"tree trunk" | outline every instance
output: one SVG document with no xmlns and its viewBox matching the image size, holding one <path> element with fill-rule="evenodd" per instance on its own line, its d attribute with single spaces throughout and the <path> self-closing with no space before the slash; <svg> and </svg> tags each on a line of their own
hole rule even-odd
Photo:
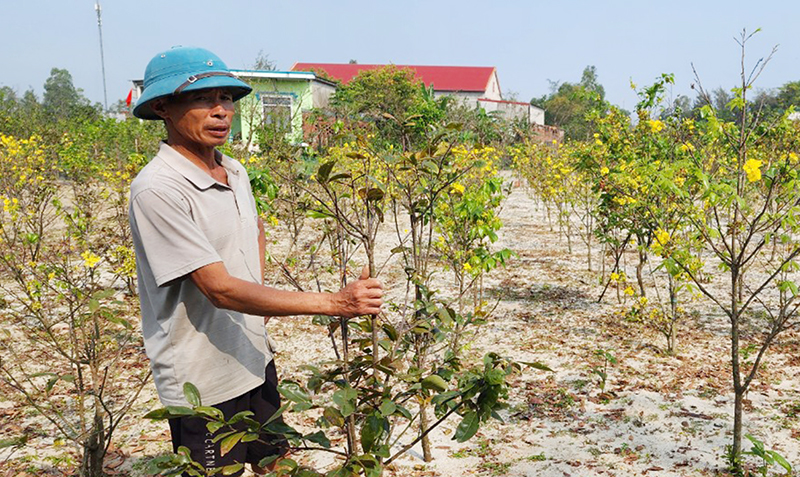
<svg viewBox="0 0 800 477">
<path fill-rule="evenodd" d="M 741 390 L 735 390 L 734 414 L 733 443 L 731 454 L 730 456 L 731 460 L 731 466 L 738 474 L 741 470 L 742 435 L 743 419 L 743 404 L 744 392 Z"/>
<path fill-rule="evenodd" d="M 348 453 L 350 456 L 358 454 L 358 442 L 356 434 L 356 429 L 355 416 L 351 414 L 351 415 L 347 417 L 345 424 L 347 440 L 347 445 Z M 340 324 L 343 344 L 342 353 L 345 371 L 349 368 L 349 343 L 347 319 L 341 317 Z M 349 383 L 349 373 L 345 374 L 346 378 Z"/>
<path fill-rule="evenodd" d="M 637 282 L 639 287 L 640 293 L 642 297 L 646 297 L 646 293 L 643 278 L 643 269 L 647 260 L 647 252 L 642 248 L 642 244 L 640 241 L 639 254 L 639 261 L 636 267 L 636 272 Z"/>
<path fill-rule="evenodd" d="M 422 402 L 420 408 L 420 430 L 422 433 L 426 433 L 430 426 L 429 419 L 427 411 L 427 402 Z M 431 462 L 433 459 L 431 452 L 431 446 L 430 441 L 427 434 L 425 434 L 421 441 L 423 452 L 423 458 L 425 462 Z"/>
<path fill-rule="evenodd" d="M 591 225 L 587 231 L 587 253 L 588 271 L 592 273 L 592 238 Z"/>
<path fill-rule="evenodd" d="M 668 280 L 670 304 L 669 333 L 667 347 L 668 354 L 672 355 L 675 354 L 676 349 L 677 329 L 678 316 L 677 309 L 677 287 L 674 279 L 671 274 L 668 274 Z"/>
<path fill-rule="evenodd" d="M 430 441 L 427 431 L 429 426 L 429 423 L 427 413 L 427 401 L 420 401 L 420 417 L 419 428 L 420 434 L 423 434 L 421 442 L 423 450 L 423 457 L 425 462 L 430 462 L 432 459 Z M 418 369 L 424 369 L 425 365 L 425 354 L 427 351 L 425 345 L 421 343 L 417 345 L 417 351 L 415 359 Z M 415 284 L 415 298 L 417 301 L 422 299 L 422 293 L 419 284 Z M 426 338 L 421 335 L 417 340 L 423 340 Z M 415 318 L 419 319 L 419 315 Z"/>
<path fill-rule="evenodd" d="M 739 314 L 740 310 L 737 300 L 741 292 L 738 288 L 741 284 L 738 265 L 731 266 L 731 307 L 730 311 L 731 329 L 731 358 L 733 385 L 735 398 L 734 409 L 733 443 L 730 456 L 730 463 L 732 468 L 737 475 L 741 473 L 742 432 L 743 410 L 743 399 L 746 389 L 741 380 L 741 372 L 739 356 L 740 347 L 739 342 Z"/>
<path fill-rule="evenodd" d="M 84 440 L 83 459 L 81 470 L 81 475 L 87 477 L 101 477 L 104 475 L 103 468 L 106 440 L 104 424 L 102 415 L 99 409 L 95 412 L 91 434 L 85 442 Z"/>
</svg>

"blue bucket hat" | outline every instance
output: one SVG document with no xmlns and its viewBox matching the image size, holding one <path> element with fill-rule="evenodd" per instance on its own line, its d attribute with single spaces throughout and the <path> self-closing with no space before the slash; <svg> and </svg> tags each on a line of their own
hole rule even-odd
<svg viewBox="0 0 800 477">
<path fill-rule="evenodd" d="M 230 90 L 235 101 L 249 94 L 253 90 L 248 84 L 235 77 L 220 58 L 208 50 L 200 48 L 178 46 L 158 54 L 147 65 L 144 78 L 144 89 L 133 110 L 133 115 L 142 119 L 161 119 L 150 107 L 154 99 L 200 89 L 223 88 Z"/>
</svg>

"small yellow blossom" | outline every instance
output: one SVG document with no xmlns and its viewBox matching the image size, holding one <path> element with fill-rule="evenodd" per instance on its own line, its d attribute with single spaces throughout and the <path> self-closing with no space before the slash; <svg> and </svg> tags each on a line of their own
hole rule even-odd
<svg viewBox="0 0 800 477">
<path fill-rule="evenodd" d="M 624 290 L 624 294 L 628 295 L 629 296 L 633 296 L 635 293 L 632 287 L 630 286 L 629 286 Z"/>
<path fill-rule="evenodd" d="M 465 262 L 463 266 L 463 270 L 468 272 L 472 270 L 474 268 L 467 262 Z"/>
<path fill-rule="evenodd" d="M 86 268 L 94 268 L 99 262 L 102 259 L 90 251 L 88 250 L 80 254 L 84 261 L 82 265 Z"/>
<path fill-rule="evenodd" d="M 655 133 L 659 132 L 663 129 L 664 125 L 663 121 L 657 120 L 648 120 L 647 122 L 650 128 L 651 132 Z"/>
<path fill-rule="evenodd" d="M 602 175 L 608 175 L 610 171 L 608 167 L 604 166 L 603 166 L 600 171 Z"/>
<path fill-rule="evenodd" d="M 747 176 L 749 182 L 755 182 L 761 180 L 761 173 L 760 168 L 764 162 L 759 160 L 754 159 L 750 159 L 744 164 L 743 169 Z"/>
<path fill-rule="evenodd" d="M 696 150 L 695 149 L 694 145 L 688 142 L 684 142 L 678 149 L 682 152 L 693 152 Z"/>
<path fill-rule="evenodd" d="M 638 301 L 643 306 L 647 304 L 648 303 L 648 299 L 646 297 L 642 296 L 643 297 L 640 297 Z"/>
<path fill-rule="evenodd" d="M 663 246 L 667 244 L 667 243 L 670 239 L 670 234 L 666 231 L 660 228 L 655 231 L 655 237 L 658 243 Z"/>
<path fill-rule="evenodd" d="M 451 186 L 451 190 L 459 194 L 463 194 L 465 192 L 465 188 L 462 184 L 458 183 L 453 183 Z"/>
<path fill-rule="evenodd" d="M 612 281 L 617 281 L 620 279 L 620 275 L 618 273 L 614 272 L 612 273 L 611 273 L 610 277 Z"/>
</svg>

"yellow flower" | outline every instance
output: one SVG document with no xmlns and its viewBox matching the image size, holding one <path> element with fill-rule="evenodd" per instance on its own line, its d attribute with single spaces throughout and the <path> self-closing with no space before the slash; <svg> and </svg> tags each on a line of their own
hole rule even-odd
<svg viewBox="0 0 800 477">
<path fill-rule="evenodd" d="M 696 149 L 695 148 L 691 143 L 687 142 L 683 144 L 679 147 L 679 148 L 681 152 L 692 152 Z"/>
<path fill-rule="evenodd" d="M 788 155 L 788 157 L 790 161 L 791 164 L 796 164 L 798 161 L 798 156 L 796 153 L 792 152 L 791 151 Z"/>
<path fill-rule="evenodd" d="M 610 277 L 612 281 L 618 281 L 620 277 L 620 276 L 618 273 L 614 272 L 612 273 L 611 273 Z"/>
<path fill-rule="evenodd" d="M 664 230 L 660 228 L 655 231 L 655 236 L 658 243 L 663 246 L 664 245 L 670 240 L 670 234 Z"/>
<path fill-rule="evenodd" d="M 648 303 L 648 299 L 646 297 L 642 296 L 643 297 L 640 297 L 638 301 L 643 306 L 647 304 Z"/>
<path fill-rule="evenodd" d="M 451 186 L 451 190 L 459 194 L 463 194 L 465 190 L 465 188 L 462 184 L 458 183 L 453 183 Z"/>
<path fill-rule="evenodd" d="M 270 215 L 268 219 L 271 225 L 276 226 L 280 225 L 279 224 L 279 221 L 277 217 L 273 215 Z"/>
<path fill-rule="evenodd" d="M 474 268 L 467 262 L 463 264 L 463 269 L 468 272 L 472 270 Z"/>
<path fill-rule="evenodd" d="M 747 176 L 749 182 L 755 182 L 761 180 L 761 173 L 760 168 L 763 163 L 763 161 L 752 159 L 750 159 L 744 164 L 743 169 Z"/>
<path fill-rule="evenodd" d="M 94 268 L 99 262 L 102 259 L 90 251 L 88 250 L 80 254 L 84 261 L 82 265 L 86 268 Z"/>
<path fill-rule="evenodd" d="M 632 287 L 630 286 L 628 286 L 624 291 L 625 294 L 629 296 L 633 296 L 635 293 Z"/>
<path fill-rule="evenodd" d="M 604 166 L 603 166 L 600 171 L 602 175 L 606 175 L 609 174 L 610 171 L 608 167 Z"/>
<path fill-rule="evenodd" d="M 651 131 L 655 133 L 659 132 L 663 129 L 664 125 L 662 121 L 658 120 L 649 120 L 647 121 Z"/>
</svg>

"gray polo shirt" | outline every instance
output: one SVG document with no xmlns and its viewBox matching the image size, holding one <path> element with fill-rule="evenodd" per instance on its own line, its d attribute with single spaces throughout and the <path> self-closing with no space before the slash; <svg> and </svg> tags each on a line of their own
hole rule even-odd
<svg viewBox="0 0 800 477">
<path fill-rule="evenodd" d="M 258 217 L 246 171 L 242 165 L 226 156 L 222 156 L 221 165 L 227 170 L 229 186 L 221 183 L 163 142 L 159 152 L 132 182 L 129 214 L 136 256 L 144 340 L 159 397 L 164 405 L 187 405 L 182 388 L 186 381 L 198 387 L 204 405 L 218 404 L 251 390 L 263 382 L 266 364 L 271 360 L 263 318 L 214 307 L 187 275 L 208 264 L 222 261 L 230 275 L 247 281 L 261 283 L 260 258 L 258 248 Z"/>
</svg>

